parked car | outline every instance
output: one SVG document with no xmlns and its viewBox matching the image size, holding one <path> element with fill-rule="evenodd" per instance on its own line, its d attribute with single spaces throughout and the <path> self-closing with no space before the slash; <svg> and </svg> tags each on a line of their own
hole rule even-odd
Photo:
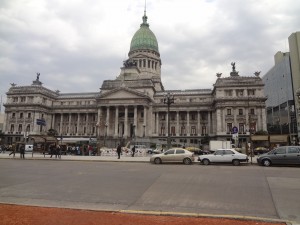
<svg viewBox="0 0 300 225">
<path fill-rule="evenodd" d="M 185 149 L 181 148 L 172 148 L 163 153 L 153 155 L 152 157 L 151 155 L 150 162 L 157 164 L 172 162 L 181 162 L 187 165 L 192 163 L 194 160 L 194 154 L 191 152 Z"/>
<path fill-rule="evenodd" d="M 27 145 L 26 143 L 25 148 L 25 152 L 32 152 L 33 150 L 33 145 L 29 144 Z"/>
<path fill-rule="evenodd" d="M 209 165 L 211 163 L 231 163 L 236 166 L 240 165 L 240 162 L 248 162 L 248 156 L 237 151 L 233 149 L 217 149 L 213 154 L 201 155 L 198 157 L 198 161 L 205 165 Z"/>
<path fill-rule="evenodd" d="M 300 146 L 283 146 L 276 148 L 267 153 L 260 155 L 257 159 L 258 164 L 261 165 L 265 166 L 269 166 L 277 164 L 300 164 Z"/>
</svg>

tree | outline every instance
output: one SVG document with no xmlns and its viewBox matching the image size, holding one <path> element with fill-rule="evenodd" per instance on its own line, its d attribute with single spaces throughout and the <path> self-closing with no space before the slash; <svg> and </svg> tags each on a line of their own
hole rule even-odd
<svg viewBox="0 0 300 225">
<path fill-rule="evenodd" d="M 57 136 L 58 134 L 58 133 L 54 128 L 53 130 L 52 128 L 48 130 L 47 135 L 50 136 Z"/>
</svg>

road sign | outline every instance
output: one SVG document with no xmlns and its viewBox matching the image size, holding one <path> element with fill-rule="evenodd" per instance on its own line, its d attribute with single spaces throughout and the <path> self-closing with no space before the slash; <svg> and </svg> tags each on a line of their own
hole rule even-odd
<svg viewBox="0 0 300 225">
<path fill-rule="evenodd" d="M 233 134 L 238 133 L 238 129 L 235 125 L 232 129 L 232 132 Z"/>
<path fill-rule="evenodd" d="M 46 126 L 46 122 L 43 118 L 41 119 L 37 119 L 36 121 L 37 125 L 39 125 Z"/>
</svg>

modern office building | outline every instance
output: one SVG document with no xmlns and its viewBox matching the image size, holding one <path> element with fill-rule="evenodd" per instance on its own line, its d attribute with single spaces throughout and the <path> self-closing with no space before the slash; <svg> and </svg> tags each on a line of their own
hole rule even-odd
<svg viewBox="0 0 300 225">
<path fill-rule="evenodd" d="M 277 52 L 274 57 L 275 64 L 262 78 L 265 84 L 265 93 L 268 98 L 266 102 L 267 108 L 267 122 L 268 132 L 271 134 L 286 134 L 290 135 L 291 140 L 297 136 L 297 124 L 296 119 L 295 106 L 292 77 L 290 66 L 290 52 L 281 53 L 283 52 Z"/>
<path fill-rule="evenodd" d="M 297 121 L 298 133 L 298 137 L 300 137 L 300 104 L 299 100 L 300 90 L 300 31 L 293 33 L 289 36 L 288 41 L 289 41 L 290 57 L 290 63 L 292 78 L 293 86 L 293 90 L 295 102 L 295 109 Z"/>
<path fill-rule="evenodd" d="M 277 52 L 275 56 L 274 55 L 275 64 L 262 78 L 265 85 L 265 93 L 268 98 L 266 102 L 267 108 L 267 122 L 268 132 L 271 134 L 285 134 L 289 135 L 291 143 L 299 142 L 300 132 L 300 121 L 299 112 L 300 102 L 299 104 L 300 86 L 300 32 L 295 32 L 288 37 L 289 43 L 289 52 Z"/>
<path fill-rule="evenodd" d="M 203 140 L 211 139 L 218 140 L 231 140 L 233 127 L 237 128 L 239 134 L 238 139 L 240 143 L 245 144 L 251 132 L 266 130 L 266 108 L 263 82 L 258 73 L 250 72 L 251 76 L 241 76 L 236 69 L 235 62 L 231 64 L 232 68 L 227 75 L 222 77 L 221 73 L 218 73 L 212 89 L 174 90 L 166 90 L 161 80 L 161 60 L 157 38 L 149 28 L 145 12 L 141 26 L 134 35 L 131 41 L 127 60 L 123 62 L 120 74 L 113 80 L 104 80 L 99 92 L 83 93 L 63 93 L 47 89 L 40 81 L 40 73 L 30 85 L 12 85 L 7 92 L 7 101 L 5 105 L 5 142 L 10 143 L 23 140 L 24 135 L 45 133 L 50 129 L 55 130 L 58 137 L 63 137 L 63 141 L 70 139 L 77 140 L 93 138 L 97 140 L 98 144 L 114 147 L 119 142 L 124 144 L 130 142 L 143 143 L 149 146 L 152 143 L 167 144 L 168 139 L 173 145 L 199 146 Z"/>
</svg>

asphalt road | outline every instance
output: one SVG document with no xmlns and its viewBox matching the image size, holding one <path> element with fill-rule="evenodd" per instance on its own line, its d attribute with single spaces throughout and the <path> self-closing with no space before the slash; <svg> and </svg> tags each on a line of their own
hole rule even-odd
<svg viewBox="0 0 300 225">
<path fill-rule="evenodd" d="M 155 165 L 148 163 L 108 162 L 89 162 L 50 160 L 17 160 L 1 159 L 0 164 L 0 202 L 4 203 L 90 209 L 105 210 L 138 210 L 195 213 L 204 214 L 250 216 L 293 221 L 300 224 L 300 167 L 262 167 L 255 165 L 244 165 L 237 167 L 230 165 L 212 165 L 208 166 L 171 164 Z"/>
</svg>

